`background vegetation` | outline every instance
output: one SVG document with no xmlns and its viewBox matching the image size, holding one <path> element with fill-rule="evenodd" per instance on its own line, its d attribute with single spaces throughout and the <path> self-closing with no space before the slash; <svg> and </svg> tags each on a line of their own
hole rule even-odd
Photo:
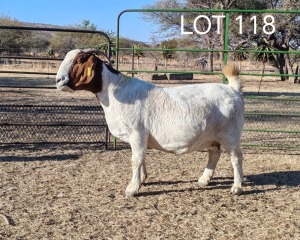
<svg viewBox="0 0 300 240">
<path fill-rule="evenodd" d="M 203 35 L 196 34 L 190 35 L 180 35 L 181 13 L 177 12 L 172 13 L 166 12 L 144 13 L 144 19 L 159 26 L 161 33 L 156 35 L 151 43 L 143 43 L 131 39 L 121 38 L 120 45 L 124 48 L 134 48 L 131 52 L 121 52 L 120 57 L 132 55 L 137 59 L 137 67 L 141 58 L 149 56 L 149 52 L 145 53 L 139 48 L 148 47 L 158 47 L 166 50 L 150 55 L 156 59 L 163 59 L 166 68 L 171 59 L 184 59 L 187 65 L 190 59 L 205 59 L 208 70 L 214 72 L 215 60 L 223 60 L 223 54 L 211 52 L 198 54 L 170 51 L 166 49 L 189 48 L 223 50 L 224 40 L 224 21 L 221 20 L 220 34 L 216 34 L 217 26 L 216 21 L 212 21 L 212 27 L 210 33 Z M 243 50 L 247 49 L 271 51 L 275 50 L 286 51 L 300 51 L 300 14 L 283 14 L 275 15 L 276 31 L 269 36 L 262 32 L 264 14 L 235 13 L 231 15 L 229 48 L 233 50 Z M 0 29 L 0 54 L 14 54 L 47 55 L 51 57 L 60 57 L 70 50 L 76 48 L 94 48 L 106 51 L 107 46 L 104 38 L 96 34 L 67 33 L 55 32 L 45 32 L 10 30 Z M 172 8 L 195 9 L 224 9 L 289 10 L 300 10 L 300 0 L 255 0 L 251 1 L 237 0 L 160 0 L 144 8 Z M 267 53 L 254 55 L 240 52 L 233 55 L 234 60 L 241 62 L 250 58 L 257 61 L 261 61 L 264 65 L 268 63 L 277 68 L 279 73 L 293 74 L 297 73 L 299 66 L 299 54 L 282 54 Z M 27 26 L 39 26 L 38 24 L 26 23 L 7 17 L 0 17 L 0 25 Z M 196 12 L 184 13 L 186 31 L 193 31 L 193 20 L 200 14 Z M 67 27 L 75 29 L 98 30 L 96 25 L 87 20 L 83 20 L 81 24 L 77 24 Z M 234 21 L 238 15 L 243 15 L 243 33 L 239 35 L 239 28 L 238 21 Z M 207 22 L 198 20 L 197 27 L 201 32 L 207 29 Z M 253 24 L 250 19 L 254 14 L 257 18 L 257 33 L 253 33 Z M 115 32 L 102 30 L 104 32 L 115 42 Z M 210 18 L 213 13 L 204 13 Z M 280 80 L 285 80 L 288 78 L 283 76 Z"/>
<path fill-rule="evenodd" d="M 266 14 L 235 13 L 230 15 L 230 39 L 229 46 L 231 50 L 240 49 L 293 51 L 300 50 L 300 14 L 285 14 L 273 15 L 275 18 L 276 31 L 270 35 L 266 35 L 262 30 L 264 22 L 263 18 Z M 176 39 L 181 43 L 177 45 L 182 45 L 194 48 L 210 49 L 214 49 L 224 50 L 224 21 L 221 21 L 220 34 L 216 34 L 217 28 L 217 22 L 212 20 L 212 27 L 210 32 L 204 35 L 195 34 L 184 37 L 178 35 L 181 24 L 180 18 L 182 13 L 177 12 L 173 13 L 167 12 L 155 12 L 151 13 L 146 13 L 144 18 L 148 21 L 152 22 L 160 26 L 160 32 L 165 33 L 164 37 L 170 39 Z M 248 10 L 252 9 L 257 10 L 300 10 L 300 1 L 296 0 L 256 0 L 250 1 L 236 0 L 161 0 L 154 4 L 146 7 L 155 9 L 159 8 L 204 9 L 235 9 Z M 273 54 L 271 53 L 266 56 L 251 56 L 257 61 L 268 62 L 278 69 L 280 73 L 295 73 L 294 63 L 299 62 L 299 55 L 279 54 Z M 190 13 L 184 13 L 185 21 L 185 30 L 193 33 L 193 21 L 200 14 L 195 11 Z M 214 60 L 219 58 L 223 59 L 222 54 L 217 54 L 209 51 L 205 56 L 208 60 L 210 71 L 214 71 Z M 236 17 L 241 15 L 243 16 L 243 34 L 239 34 L 239 28 L 238 21 L 234 21 Z M 236 60 L 242 61 L 252 57 L 248 54 L 241 53 L 234 56 Z M 207 22 L 198 20 L 197 27 L 202 32 L 207 29 Z M 257 34 L 253 33 L 253 24 L 250 19 L 254 14 L 257 18 Z M 212 13 L 205 13 L 206 16 L 211 17 Z M 288 77 L 281 77 L 284 80 Z"/>
</svg>

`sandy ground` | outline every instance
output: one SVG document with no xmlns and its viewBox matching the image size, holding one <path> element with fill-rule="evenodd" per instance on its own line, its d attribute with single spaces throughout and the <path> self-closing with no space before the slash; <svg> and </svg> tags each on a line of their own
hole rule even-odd
<svg viewBox="0 0 300 240">
<path fill-rule="evenodd" d="M 300 239 L 300 164 L 299 149 L 281 150 L 253 148 L 243 148 L 245 181 L 244 194 L 237 196 L 229 194 L 233 179 L 232 166 L 226 153 L 222 154 L 214 179 L 210 185 L 204 188 L 199 188 L 196 183 L 205 166 L 207 159 L 207 152 L 196 152 L 184 155 L 175 155 L 148 150 L 146 161 L 149 176 L 136 198 L 124 198 L 124 192 L 131 176 L 130 150 L 125 148 L 112 151 L 104 151 L 102 146 L 95 144 L 40 144 L 0 144 L 0 240 L 33 239 L 151 239 L 229 239 Z M 90 94 L 82 93 L 75 96 L 48 89 L 39 89 L 21 88 L 21 86 L 29 87 L 33 84 L 42 87 L 54 87 L 54 82 L 52 78 L 42 79 L 2 77 L 0 79 L 0 86 L 14 86 L 14 88 L 4 88 L 0 89 L 2 103 L 59 105 L 74 104 L 86 105 L 95 104 L 95 100 Z M 260 90 L 264 96 L 270 95 L 278 98 L 299 97 L 300 87 L 288 81 L 284 82 L 265 77 L 262 82 Z M 258 92 L 259 79 L 243 78 L 245 95 Z M 171 86 L 189 83 L 220 82 L 218 78 L 202 76 L 191 82 L 160 82 L 160 85 Z M 276 108 L 293 112 L 299 112 L 295 104 Z M 256 111 L 256 105 L 250 105 L 249 111 Z M 149 76 L 139 75 L 146 80 Z M 294 141 L 299 143 L 297 134 Z M 299 129 L 299 125 L 295 124 L 295 130 Z M 258 139 L 256 134 L 253 139 Z"/>
<path fill-rule="evenodd" d="M 246 182 L 243 195 L 235 196 L 229 193 L 232 182 L 232 168 L 227 154 L 222 154 L 214 179 L 208 187 L 200 188 L 195 184 L 206 163 L 207 152 L 199 152 L 183 155 L 174 155 L 148 150 L 146 161 L 149 177 L 142 187 L 138 196 L 134 198 L 125 198 L 124 193 L 126 186 L 130 179 L 130 150 L 102 151 L 96 147 L 78 146 L 47 146 L 29 145 L 27 146 L 1 146 L 0 161 L 0 239 L 146 239 L 300 239 L 300 177 L 299 152 L 268 151 L 244 149 L 244 172 Z"/>
</svg>

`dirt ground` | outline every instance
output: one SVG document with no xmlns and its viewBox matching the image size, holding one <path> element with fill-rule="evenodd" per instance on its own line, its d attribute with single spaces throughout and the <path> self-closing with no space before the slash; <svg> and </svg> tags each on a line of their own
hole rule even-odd
<svg viewBox="0 0 300 240">
<path fill-rule="evenodd" d="M 207 162 L 207 152 L 198 152 L 182 155 L 176 155 L 149 150 L 146 159 L 148 178 L 141 188 L 138 196 L 134 198 L 125 198 L 124 193 L 131 176 L 130 149 L 123 149 L 104 151 L 102 147 L 92 144 L 35 144 L 0 144 L 0 240 L 67 239 L 103 239 L 107 240 L 144 239 L 202 239 L 206 240 L 241 239 L 300 239 L 300 154 L 299 149 L 280 150 L 243 147 L 245 183 L 244 192 L 241 196 L 230 195 L 230 190 L 233 180 L 232 167 L 228 156 L 223 152 L 213 180 L 206 188 L 199 188 L 196 183 Z M 48 89 L 19 88 L 20 84 L 29 87 L 33 84 L 51 88 L 54 84 L 53 78 L 44 81 L 6 78 L 1 77 L 0 86 L 15 86 L 15 88 L 4 88 L 0 91 L 2 103 L 29 104 L 66 104 L 70 102 L 88 105 L 96 99 L 91 100 L 91 95 L 84 93 L 75 96 Z M 300 87 L 289 82 L 283 82 L 266 77 L 262 81 L 260 91 L 266 95 L 272 94 L 276 97 L 299 97 Z M 245 94 L 257 92 L 259 80 L 243 77 Z M 221 80 L 203 76 L 191 83 L 218 82 Z M 186 83 L 165 81 L 161 85 L 170 86 Z M 150 76 L 139 76 L 145 79 Z"/>
<path fill-rule="evenodd" d="M 136 198 L 125 198 L 124 193 L 126 186 L 130 179 L 130 150 L 103 151 L 94 146 L 89 147 L 85 145 L 63 146 L 23 145 L 21 146 L 0 146 L 0 239 L 134 239 L 300 239 L 300 177 L 299 152 L 265 151 L 254 149 L 244 149 L 244 172 L 246 182 L 243 195 L 237 196 L 229 194 L 233 179 L 231 163 L 227 155 L 223 153 L 216 171 L 214 180 L 208 187 L 200 188 L 195 184 L 206 163 L 207 152 L 199 152 L 183 155 L 175 155 L 149 150 L 145 159 L 149 176 Z"/>
</svg>

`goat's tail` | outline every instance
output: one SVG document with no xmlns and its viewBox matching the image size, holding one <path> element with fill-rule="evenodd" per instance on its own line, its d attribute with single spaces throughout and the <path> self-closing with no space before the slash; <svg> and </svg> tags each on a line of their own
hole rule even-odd
<svg viewBox="0 0 300 240">
<path fill-rule="evenodd" d="M 223 69 L 223 73 L 228 80 L 230 86 L 237 91 L 241 93 L 242 91 L 242 86 L 240 82 L 239 73 L 239 68 L 236 64 L 232 63 L 228 63 Z"/>
</svg>

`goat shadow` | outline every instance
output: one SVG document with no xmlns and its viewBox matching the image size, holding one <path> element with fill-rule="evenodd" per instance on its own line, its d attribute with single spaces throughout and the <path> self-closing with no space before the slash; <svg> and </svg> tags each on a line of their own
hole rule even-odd
<svg viewBox="0 0 300 240">
<path fill-rule="evenodd" d="M 245 176 L 245 186 L 266 185 L 273 185 L 274 187 L 270 189 L 261 190 L 253 189 L 255 190 L 246 191 L 242 194 L 248 195 L 278 190 L 278 188 L 283 186 L 292 187 L 300 187 L 300 171 L 282 171 L 282 172 L 260 173 L 262 174 L 251 175 Z M 146 192 L 141 192 L 137 195 L 138 197 L 153 196 L 171 193 L 185 192 L 200 191 L 204 191 L 216 189 L 229 189 L 233 183 L 233 177 L 215 177 L 212 181 L 207 187 L 201 188 L 189 187 L 185 189 L 179 189 L 165 190 Z M 147 182 L 143 184 L 144 186 L 165 185 L 175 185 L 188 183 L 192 183 L 196 184 L 198 182 L 196 181 L 167 181 Z"/>
<path fill-rule="evenodd" d="M 297 187 L 300 186 L 300 171 L 283 171 L 279 172 L 263 173 L 260 174 L 247 176 L 248 180 L 250 180 L 251 183 L 255 185 L 272 185 L 272 184 L 278 187 L 283 186 L 293 187 Z"/>
<path fill-rule="evenodd" d="M 50 155 L 32 156 L 0 156 L 0 163 L 9 162 L 25 162 L 44 161 L 61 161 L 74 160 L 78 160 L 80 156 L 76 154 L 56 154 L 54 155 Z"/>
<path fill-rule="evenodd" d="M 91 144 L 89 145 L 85 144 L 73 144 L 51 143 L 27 143 L 29 144 L 22 143 L 18 144 L 18 143 L 12 144 L 0 144 L 0 163 L 11 162 L 26 162 L 43 161 L 41 162 L 48 161 L 60 161 L 77 160 L 81 157 L 81 153 L 77 151 L 86 149 L 87 147 L 91 145 L 91 147 L 91 148 L 96 149 L 99 147 L 99 144 Z M 19 152 L 19 154 L 9 154 L 12 152 Z M 29 152 L 32 154 L 25 154 Z M 41 152 L 45 150 L 47 152 Z M 70 152 L 65 152 L 67 150 Z"/>
</svg>

